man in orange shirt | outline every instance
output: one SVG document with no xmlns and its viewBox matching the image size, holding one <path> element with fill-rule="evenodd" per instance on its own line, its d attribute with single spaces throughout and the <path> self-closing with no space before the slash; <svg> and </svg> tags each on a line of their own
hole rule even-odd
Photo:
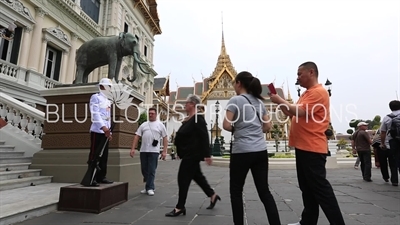
<svg viewBox="0 0 400 225">
<path fill-rule="evenodd" d="M 270 94 L 271 101 L 277 104 L 280 109 L 287 115 L 292 118 L 289 141 L 289 145 L 295 147 L 296 157 L 296 166 L 299 186 L 302 194 L 304 208 L 300 222 L 288 225 L 316 225 L 318 221 L 319 209 L 320 205 L 331 225 L 344 225 L 345 223 L 332 187 L 326 177 L 326 159 L 328 151 L 327 140 L 325 132 L 328 129 L 330 116 L 329 96 L 326 90 L 322 85 L 318 83 L 318 69 L 315 63 L 311 62 L 305 62 L 298 67 L 297 79 L 300 85 L 307 89 L 301 96 L 296 104 L 290 104 L 279 96 L 274 94 Z"/>
</svg>

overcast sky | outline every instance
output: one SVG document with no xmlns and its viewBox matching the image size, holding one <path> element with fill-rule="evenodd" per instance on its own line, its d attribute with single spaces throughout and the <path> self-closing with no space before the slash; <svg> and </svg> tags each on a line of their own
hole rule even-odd
<svg viewBox="0 0 400 225">
<path fill-rule="evenodd" d="M 247 70 L 260 78 L 263 83 L 270 83 L 275 79 L 275 86 L 283 85 L 286 90 L 288 83 L 292 98 L 298 99 L 295 85 L 298 65 L 306 61 L 315 61 L 319 67 L 320 82 L 324 84 L 327 78 L 332 82 L 331 115 L 334 128 L 338 133 L 345 133 L 352 118 L 371 119 L 376 115 L 384 116 L 390 112 L 388 105 L 389 101 L 396 99 L 396 91 L 400 93 L 399 89 L 400 83 L 400 50 L 399 46 L 400 34 L 400 5 L 398 0 L 381 0 L 373 1 L 349 0 L 323 1 L 283 0 L 158 0 L 158 11 L 162 33 L 156 37 L 154 56 L 155 69 L 161 78 L 170 74 L 170 90 L 176 90 L 176 86 L 193 86 L 193 76 L 197 82 L 202 78 L 201 72 L 206 77 L 210 76 L 215 68 L 221 45 L 221 12 L 223 12 L 223 24 L 227 51 L 237 72 Z"/>
</svg>

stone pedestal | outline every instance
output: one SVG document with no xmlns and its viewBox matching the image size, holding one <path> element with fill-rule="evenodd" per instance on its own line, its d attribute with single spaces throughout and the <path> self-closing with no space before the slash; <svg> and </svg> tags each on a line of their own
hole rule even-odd
<svg viewBox="0 0 400 225">
<path fill-rule="evenodd" d="M 41 91 L 41 95 L 47 100 L 46 119 L 44 123 L 43 130 L 44 134 L 42 142 L 42 150 L 38 152 L 33 156 L 31 168 L 42 169 L 42 175 L 49 176 L 53 176 L 53 182 L 80 183 L 87 169 L 87 164 L 90 142 L 90 133 L 91 117 L 89 107 L 89 103 L 91 95 L 99 91 L 97 84 L 86 84 L 84 85 L 67 85 L 43 91 Z M 115 181 L 128 182 L 130 187 L 143 183 L 140 168 L 139 153 L 132 159 L 129 154 L 135 132 L 138 128 L 137 119 L 139 117 L 137 108 L 132 106 L 123 111 L 117 107 L 112 107 L 112 119 L 116 124 L 113 131 L 113 138 L 109 145 L 109 150 L 107 174 L 107 178 Z M 132 91 L 128 93 L 133 97 L 132 104 L 138 105 L 143 101 L 144 97 L 136 92 Z"/>
<path fill-rule="evenodd" d="M 112 184 L 102 184 L 98 187 L 85 187 L 81 185 L 73 185 L 60 188 L 60 193 L 58 205 L 58 211 L 74 211 L 79 212 L 100 213 L 109 209 L 115 206 L 127 201 L 128 197 L 128 183 L 124 182 L 116 182 Z"/>
</svg>

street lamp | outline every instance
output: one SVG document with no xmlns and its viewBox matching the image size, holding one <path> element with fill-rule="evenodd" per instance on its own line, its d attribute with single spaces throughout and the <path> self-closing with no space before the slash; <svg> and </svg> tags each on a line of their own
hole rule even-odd
<svg viewBox="0 0 400 225">
<path fill-rule="evenodd" d="M 216 114 L 216 118 L 215 127 L 216 127 L 215 134 L 215 139 L 213 148 L 212 153 L 213 156 L 221 156 L 221 147 L 218 135 L 218 122 L 219 108 L 219 104 L 220 104 L 218 100 L 217 101 L 215 104 L 216 110 L 215 109 Z"/>
<path fill-rule="evenodd" d="M 211 135 L 210 133 L 210 148 L 212 148 L 212 138 L 213 124 L 213 120 L 211 120 L 210 123 L 211 126 L 209 132 L 210 130 Z"/>
<path fill-rule="evenodd" d="M 298 97 L 300 97 L 300 91 L 301 91 L 299 82 L 297 79 L 296 83 L 295 83 L 298 94 Z"/>
<path fill-rule="evenodd" d="M 332 84 L 329 80 L 328 78 L 325 84 L 326 87 L 329 94 L 330 97 L 331 95 L 331 88 Z"/>
<path fill-rule="evenodd" d="M 284 137 L 285 145 L 285 150 L 283 151 L 287 152 L 287 137 L 285 133 Z"/>
<path fill-rule="evenodd" d="M 332 122 L 329 122 L 329 126 L 327 130 L 326 129 L 325 134 L 327 138 L 327 142 L 329 142 L 329 137 L 335 134 L 333 132 L 333 127 L 331 123 Z M 328 78 L 325 83 L 325 85 L 329 95 L 330 98 L 331 96 L 332 84 L 329 80 Z M 329 144 L 328 146 L 328 156 L 331 156 L 331 153 L 329 149 Z"/>
</svg>

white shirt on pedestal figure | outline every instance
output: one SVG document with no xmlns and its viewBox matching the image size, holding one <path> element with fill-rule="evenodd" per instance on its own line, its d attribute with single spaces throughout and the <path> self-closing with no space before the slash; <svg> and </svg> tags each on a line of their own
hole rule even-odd
<svg viewBox="0 0 400 225">
<path fill-rule="evenodd" d="M 105 126 L 110 129 L 111 123 L 111 117 L 110 119 L 111 113 L 111 103 L 104 94 L 100 92 L 100 93 L 93 94 L 90 99 L 90 108 L 92 123 L 90 130 L 92 132 L 100 133 L 104 133 L 102 129 L 100 129 L 104 126 Z"/>
<path fill-rule="evenodd" d="M 159 153 L 160 151 L 160 142 L 163 140 L 161 139 L 167 136 L 166 128 L 160 121 L 156 120 L 157 121 L 147 121 L 140 125 L 135 134 L 141 137 L 141 145 L 140 152 L 150 152 Z M 158 142 L 157 146 L 153 146 L 152 144 L 154 140 L 157 140 Z"/>
</svg>

